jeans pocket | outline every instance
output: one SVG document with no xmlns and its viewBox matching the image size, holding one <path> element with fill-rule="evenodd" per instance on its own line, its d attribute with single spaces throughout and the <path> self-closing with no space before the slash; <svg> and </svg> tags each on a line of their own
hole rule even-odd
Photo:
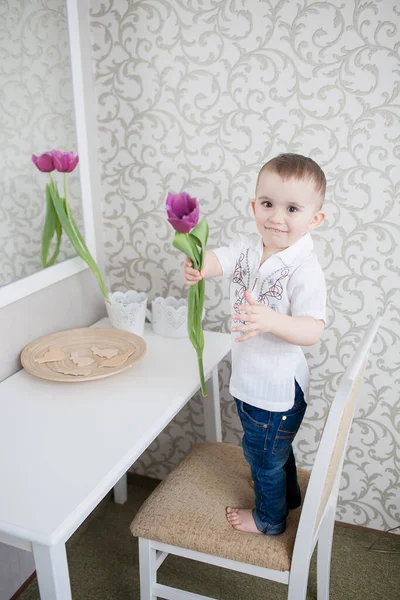
<svg viewBox="0 0 400 600">
<path fill-rule="evenodd" d="M 244 417 L 247 421 L 252 423 L 255 427 L 259 427 L 263 428 L 267 425 L 269 417 L 269 412 L 258 408 L 238 400 L 238 409 L 239 415 Z"/>
<path fill-rule="evenodd" d="M 273 454 L 277 455 L 284 454 L 288 452 L 300 426 L 304 416 L 306 408 L 306 404 L 304 401 L 295 412 L 286 415 L 282 415 L 273 446 Z"/>
<path fill-rule="evenodd" d="M 246 404 L 240 401 L 237 401 L 237 407 L 239 416 L 242 424 L 243 430 L 242 446 L 245 458 L 253 468 L 261 465 L 268 429 L 268 424 L 255 420 L 254 416 L 265 419 L 265 415 L 253 414 L 253 408 Z"/>
</svg>

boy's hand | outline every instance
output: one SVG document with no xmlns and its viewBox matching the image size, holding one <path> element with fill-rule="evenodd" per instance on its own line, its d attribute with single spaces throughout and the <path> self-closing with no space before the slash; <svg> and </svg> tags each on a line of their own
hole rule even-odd
<svg viewBox="0 0 400 600">
<path fill-rule="evenodd" d="M 242 305 L 238 307 L 238 311 L 244 311 L 249 314 L 233 314 L 231 318 L 235 321 L 240 321 L 245 322 L 245 325 L 235 326 L 236 324 L 232 327 L 232 332 L 242 332 L 245 334 L 235 340 L 239 342 L 245 341 L 260 333 L 266 333 L 270 332 L 277 317 L 277 313 L 269 307 L 259 303 L 246 290 L 245 297 L 249 305 Z"/>
<path fill-rule="evenodd" d="M 201 273 L 197 270 L 193 268 L 192 263 L 186 255 L 184 265 L 184 284 L 192 286 L 198 283 L 203 277 Z"/>
</svg>

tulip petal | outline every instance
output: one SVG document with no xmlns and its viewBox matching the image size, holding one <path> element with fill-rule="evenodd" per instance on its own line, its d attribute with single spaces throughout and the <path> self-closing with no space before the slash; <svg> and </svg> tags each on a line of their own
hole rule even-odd
<svg viewBox="0 0 400 600">
<path fill-rule="evenodd" d="M 36 155 L 32 154 L 32 160 L 36 167 L 42 172 L 51 172 L 55 169 L 52 156 L 51 157 L 51 153 L 47 152 L 37 157 Z"/>
<path fill-rule="evenodd" d="M 64 152 L 57 150 L 52 150 L 51 152 L 56 170 L 60 172 L 72 172 L 76 166 L 79 160 L 79 156 L 78 155 L 74 157 L 74 154 L 71 152 Z"/>
<path fill-rule="evenodd" d="M 69 168 L 68 166 L 67 172 L 72 172 L 75 168 L 79 161 L 79 157 L 77 154 L 74 158 L 72 153 L 71 152 L 71 156 L 72 154 L 69 164 Z"/>
<path fill-rule="evenodd" d="M 197 225 L 199 217 L 199 206 L 197 200 L 191 197 L 185 192 L 177 194 L 168 193 L 166 203 L 167 214 L 169 222 L 173 226 L 175 230 L 181 233 L 189 233 L 191 229 Z"/>
<path fill-rule="evenodd" d="M 189 214 L 191 211 L 189 204 L 188 197 L 187 193 L 181 193 L 177 194 L 173 200 L 172 207 L 175 214 L 178 218 L 182 218 L 185 215 Z"/>
<path fill-rule="evenodd" d="M 54 153 L 59 151 L 53 151 L 52 153 L 54 165 L 56 170 L 60 172 L 64 172 L 63 171 L 62 157 L 58 155 L 61 153 L 56 154 Z"/>
<path fill-rule="evenodd" d="M 166 206 L 167 212 L 170 210 L 172 210 L 172 206 L 173 200 L 175 196 L 176 195 L 170 192 L 169 192 L 167 196 L 166 202 Z"/>
<path fill-rule="evenodd" d="M 168 218 L 169 223 L 170 223 L 175 230 L 176 231 L 180 233 L 189 233 L 192 227 L 191 227 L 189 223 L 185 223 L 185 221 L 181 219 L 173 218 Z"/>
</svg>

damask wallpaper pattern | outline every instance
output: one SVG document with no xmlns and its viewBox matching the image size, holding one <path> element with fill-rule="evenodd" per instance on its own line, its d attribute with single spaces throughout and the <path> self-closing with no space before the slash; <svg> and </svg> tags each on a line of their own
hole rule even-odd
<svg viewBox="0 0 400 600">
<path fill-rule="evenodd" d="M 399 289 L 400 177 L 399 75 L 400 63 L 399 5 L 396 0 L 366 2 L 262 0 L 91 0 L 92 42 L 98 104 L 99 143 L 104 194 L 104 221 L 109 280 L 113 288 L 144 290 L 151 299 L 158 295 L 185 296 L 179 253 L 172 248 L 172 231 L 165 218 L 164 204 L 167 190 L 185 190 L 200 200 L 202 215 L 210 224 L 210 247 L 228 243 L 241 232 L 255 231 L 249 207 L 260 165 L 279 152 L 292 151 L 310 155 L 323 167 L 327 177 L 326 220 L 313 236 L 328 285 L 328 322 L 322 341 L 307 351 L 312 379 L 310 402 L 295 448 L 300 465 L 311 468 L 326 415 L 340 378 L 370 319 L 385 310 L 383 326 L 373 347 L 350 440 L 341 485 L 337 519 L 384 530 L 399 524 L 400 293 Z M 138 461 L 133 469 L 162 479 L 183 456 L 192 444 L 204 437 L 201 401 L 197 396 Z M 207 280 L 205 328 L 218 331 L 230 331 L 227 279 Z M 221 370 L 221 382 L 224 440 L 239 445 L 242 431 L 228 388 L 230 364 L 227 359 Z"/>
<path fill-rule="evenodd" d="M 38 172 L 31 161 L 31 154 L 39 155 L 53 148 L 77 152 L 77 146 L 74 119 L 71 70 L 66 10 L 64 0 L 13 0 L 0 3 L 0 197 L 0 286 L 33 273 L 41 269 L 41 239 L 45 215 L 45 186 L 48 181 L 47 175 Z M 78 169 L 68 177 L 69 199 L 76 221 L 81 225 L 80 193 Z M 58 262 L 77 255 L 64 234 Z M 53 177 L 61 184 L 62 180 L 57 174 Z"/>
</svg>

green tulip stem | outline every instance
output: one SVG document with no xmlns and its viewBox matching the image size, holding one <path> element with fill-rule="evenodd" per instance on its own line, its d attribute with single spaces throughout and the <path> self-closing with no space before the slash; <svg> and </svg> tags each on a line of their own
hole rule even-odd
<svg viewBox="0 0 400 600">
<path fill-rule="evenodd" d="M 64 171 L 63 175 L 64 193 L 65 213 L 66 211 L 66 213 L 72 229 L 76 237 L 78 242 L 82 248 L 84 252 L 88 252 L 87 248 L 83 246 L 81 242 L 79 233 L 76 228 L 75 223 L 72 217 L 69 204 L 68 202 L 67 185 L 66 174 Z"/>
<path fill-rule="evenodd" d="M 66 174 L 64 171 L 63 175 L 64 195 L 65 207 L 67 215 L 72 227 L 73 227 L 71 220 L 71 216 L 70 209 L 68 202 L 67 185 Z"/>
<path fill-rule="evenodd" d="M 202 396 L 205 397 L 207 396 L 206 384 L 204 374 L 203 359 L 202 355 L 198 353 L 197 357 L 198 359 L 198 365 L 200 377 Z"/>
</svg>

